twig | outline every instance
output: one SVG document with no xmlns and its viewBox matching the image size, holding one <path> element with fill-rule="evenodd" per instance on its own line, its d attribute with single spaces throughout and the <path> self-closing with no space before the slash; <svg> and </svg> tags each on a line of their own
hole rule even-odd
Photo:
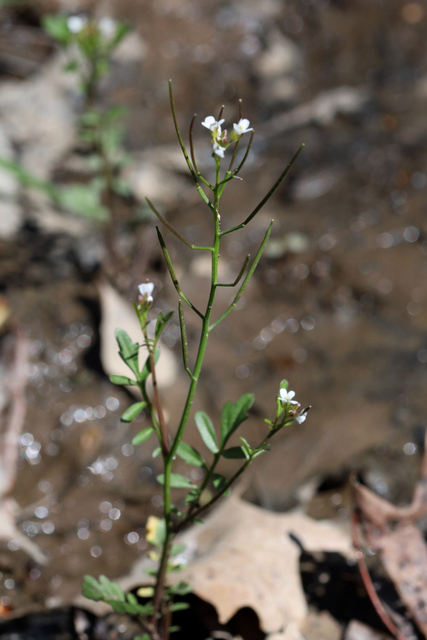
<svg viewBox="0 0 427 640">
<path fill-rule="evenodd" d="M 357 560 L 361 577 L 369 598 L 377 613 L 383 623 L 390 632 L 399 640 L 408 640 L 395 625 L 377 593 L 374 586 L 365 561 L 363 551 L 361 550 L 358 532 L 359 518 L 357 508 L 354 508 L 351 521 L 352 541 L 357 553 Z"/>
</svg>

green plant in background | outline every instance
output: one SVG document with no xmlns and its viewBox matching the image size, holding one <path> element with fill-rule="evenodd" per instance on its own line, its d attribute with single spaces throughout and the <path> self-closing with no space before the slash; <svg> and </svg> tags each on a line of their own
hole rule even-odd
<svg viewBox="0 0 427 640">
<path fill-rule="evenodd" d="M 212 218 L 212 241 L 208 246 L 195 246 L 168 222 L 147 198 L 148 204 L 163 225 L 191 250 L 208 252 L 211 257 L 211 276 L 207 303 L 204 310 L 198 309 L 185 294 L 178 280 L 161 231 L 156 227 L 159 241 L 177 296 L 184 368 L 189 378 L 189 388 L 175 436 L 171 436 L 165 421 L 156 376 L 156 363 L 160 355 L 159 340 L 172 314 L 159 313 L 156 319 L 151 320 L 154 284 L 149 282 L 140 285 L 138 299 L 134 306 L 143 334 L 143 343 L 134 343 L 124 330 L 118 329 L 116 335 L 120 355 L 134 377 L 112 376 L 111 380 L 116 384 L 138 386 L 143 398 L 126 410 L 122 417 L 123 422 L 129 422 L 145 409 L 149 414 L 152 424 L 134 437 L 133 444 L 141 444 L 155 435 L 159 445 L 153 455 L 162 455 L 164 471 L 156 478 L 163 487 L 163 519 L 150 517 L 147 526 L 147 540 L 156 548 L 153 557 L 158 564 L 151 572 L 155 579 L 155 585 L 143 593 L 151 599 L 143 605 L 132 595 L 125 596 L 118 585 L 101 576 L 98 581 L 89 576 L 84 577 L 83 594 L 89 598 L 109 602 L 114 610 L 126 612 L 138 618 L 145 633 L 140 639 L 165 640 L 169 637 L 172 613 L 186 604 L 174 602 L 174 596 L 188 592 L 188 586 L 182 583 L 172 586 L 167 584 L 167 574 L 180 568 L 177 557 L 182 548 L 173 544 L 176 536 L 186 525 L 197 522 L 206 511 L 228 492 L 231 486 L 257 457 L 267 451 L 271 440 L 280 430 L 296 421 L 301 424 L 306 418 L 307 409 L 302 410 L 286 380 L 281 381 L 274 417 L 265 421 L 268 428 L 263 440 L 254 446 L 241 436 L 239 446 L 229 446 L 229 440 L 247 418 L 254 399 L 252 393 L 245 394 L 234 402 L 227 402 L 222 410 L 219 431 L 205 411 L 198 411 L 193 417 L 208 454 L 208 458 L 184 441 L 199 378 L 210 334 L 234 309 L 245 290 L 256 268 L 268 241 L 273 225 L 271 221 L 253 261 L 247 256 L 235 281 L 230 283 L 218 282 L 218 266 L 222 239 L 227 235 L 243 229 L 256 215 L 277 189 L 300 153 L 301 147 L 267 194 L 243 222 L 231 228 L 221 229 L 220 199 L 227 184 L 238 177 L 250 153 L 254 132 L 241 114 L 241 103 L 238 123 L 234 124 L 230 135 L 223 129 L 222 108 L 217 119 L 210 115 L 201 124 L 210 131 L 216 178 L 212 183 L 203 176 L 197 166 L 193 143 L 194 116 L 190 126 L 190 154 L 186 151 L 177 122 L 171 84 L 170 101 L 177 137 L 196 188 Z M 200 318 L 201 328 L 195 363 L 190 363 L 184 314 L 184 304 Z M 240 284 L 230 306 L 218 317 L 214 317 L 215 296 L 220 287 L 236 287 Z M 176 457 L 203 471 L 203 480 L 198 484 L 172 470 Z M 243 461 L 237 471 L 228 479 L 215 470 L 221 457 Z M 250 131 L 250 140 L 240 162 L 236 163 L 240 140 Z M 185 499 L 178 504 L 172 502 L 173 489 L 187 490 Z M 142 369 L 138 365 L 141 346 L 147 348 L 148 356 Z M 223 172 L 222 165 L 228 147 L 232 147 L 231 160 Z M 213 494 L 205 502 L 204 489 L 212 487 Z M 152 396 L 147 389 L 147 381 L 151 376 Z"/>
<path fill-rule="evenodd" d="M 120 169 L 130 161 L 123 148 L 124 127 L 123 120 L 126 110 L 120 107 L 102 108 L 97 105 L 97 98 L 101 81 L 109 73 L 112 54 L 130 30 L 125 23 L 113 21 L 109 16 L 94 20 L 83 14 L 68 16 L 64 14 L 43 16 L 42 25 L 47 33 L 56 40 L 67 56 L 67 62 L 64 66 L 64 72 L 77 75 L 82 98 L 82 112 L 79 123 L 79 136 L 85 148 L 90 177 L 87 182 L 63 186 L 41 180 L 29 172 L 19 163 L 0 157 L 0 167 L 10 171 L 25 186 L 37 189 L 49 197 L 56 206 L 69 212 L 103 222 L 109 223 L 106 241 L 109 252 L 114 256 L 115 250 L 113 239 L 115 233 L 114 226 L 117 217 L 116 210 L 116 196 L 130 196 L 130 188 L 119 176 Z"/>
<path fill-rule="evenodd" d="M 87 101 L 93 101 L 96 97 L 99 81 L 109 72 L 110 59 L 113 52 L 129 31 L 129 27 L 124 23 L 115 21 L 109 17 L 105 17 L 95 20 L 83 14 L 68 16 L 64 14 L 43 16 L 42 24 L 46 32 L 62 46 L 66 52 L 68 61 L 64 68 L 65 71 L 74 73 L 78 76 L 81 90 Z"/>
</svg>

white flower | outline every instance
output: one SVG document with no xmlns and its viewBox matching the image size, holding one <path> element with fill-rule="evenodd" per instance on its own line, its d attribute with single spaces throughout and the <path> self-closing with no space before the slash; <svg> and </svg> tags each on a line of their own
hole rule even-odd
<svg viewBox="0 0 427 640">
<path fill-rule="evenodd" d="M 286 389 L 282 388 L 280 390 L 278 398 L 281 402 L 291 404 L 299 404 L 297 401 L 293 400 L 293 399 L 295 395 L 295 391 L 287 391 Z"/>
<path fill-rule="evenodd" d="M 104 37 L 108 38 L 112 36 L 115 32 L 116 28 L 116 24 L 114 20 L 112 18 L 108 17 L 103 17 L 99 20 L 98 25 L 99 29 Z"/>
<path fill-rule="evenodd" d="M 201 124 L 208 129 L 218 135 L 221 133 L 221 124 L 226 120 L 222 119 L 219 121 L 216 120 L 214 116 L 209 116 L 205 118 L 205 120 Z"/>
<path fill-rule="evenodd" d="M 240 136 L 247 132 L 253 131 L 253 128 L 249 128 L 250 121 L 247 119 L 240 119 L 238 123 L 236 125 L 234 122 L 233 127 L 234 131 Z"/>
<path fill-rule="evenodd" d="M 148 283 L 143 283 L 139 285 L 138 286 L 139 293 L 144 303 L 152 303 L 153 301 L 152 293 L 154 289 L 154 284 L 150 282 L 146 282 Z"/>
<path fill-rule="evenodd" d="M 305 421 L 307 417 L 307 413 L 303 413 L 301 414 L 295 418 L 296 421 L 300 424 L 301 424 Z"/>
<path fill-rule="evenodd" d="M 224 157 L 225 149 L 215 141 L 213 143 L 213 150 L 215 155 L 222 158 Z"/>
<path fill-rule="evenodd" d="M 67 19 L 67 26 L 70 32 L 74 34 L 78 34 L 87 26 L 88 22 L 88 17 L 82 14 L 71 16 Z"/>
</svg>

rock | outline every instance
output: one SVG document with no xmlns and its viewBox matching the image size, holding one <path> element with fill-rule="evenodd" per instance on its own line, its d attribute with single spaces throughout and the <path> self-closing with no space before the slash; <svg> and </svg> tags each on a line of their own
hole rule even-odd
<svg viewBox="0 0 427 640">
<path fill-rule="evenodd" d="M 293 197 L 297 200 L 309 200 L 317 198 L 326 194 L 338 183 L 342 175 L 342 171 L 338 168 L 332 168 L 319 171 L 314 174 L 305 176 L 293 184 L 291 189 Z"/>
<path fill-rule="evenodd" d="M 254 62 L 255 71 L 265 80 L 285 75 L 294 73 L 302 67 L 302 55 L 299 48 L 294 42 L 277 31 L 273 31 L 270 35 L 267 48 Z"/>
<path fill-rule="evenodd" d="M 297 96 L 299 84 L 296 75 L 303 67 L 303 59 L 302 54 L 298 46 L 291 40 L 282 35 L 279 31 L 272 31 L 269 37 L 267 49 L 256 58 L 253 63 L 255 73 L 259 76 L 265 101 L 268 103 L 279 101 L 293 101 Z"/>
<path fill-rule="evenodd" d="M 146 54 L 146 44 L 140 35 L 136 32 L 130 32 L 122 41 L 114 52 L 112 59 L 123 64 L 138 62 L 144 58 Z"/>
<path fill-rule="evenodd" d="M 123 177 L 129 183 L 136 198 L 144 203 L 147 196 L 157 208 L 158 204 L 164 207 L 176 205 L 180 198 L 190 193 L 195 193 L 193 185 L 188 181 L 181 180 L 177 173 L 187 173 L 188 169 L 181 150 L 176 143 L 172 145 L 166 145 L 145 151 L 135 156 L 132 165 L 125 170 Z"/>
<path fill-rule="evenodd" d="M 257 133 L 270 137 L 287 131 L 305 127 L 312 124 L 324 127 L 329 126 L 338 114 L 353 115 L 361 112 L 368 102 L 369 94 L 365 86 L 357 87 L 340 86 L 327 91 L 320 92 L 313 100 L 272 118 L 261 126 L 257 127 Z"/>
<path fill-rule="evenodd" d="M 72 146 L 75 140 L 75 113 L 73 107 L 73 93 L 77 87 L 77 81 L 72 74 L 64 74 L 63 69 L 65 61 L 64 55 L 57 55 L 41 69 L 40 73 L 23 83 L 11 82 L 3 83 L 0 95 L 0 117 L 7 124 L 9 137 L 14 143 L 22 145 L 23 149 L 20 161 L 23 167 L 42 180 L 49 179 L 52 170 L 56 163 Z"/>
</svg>

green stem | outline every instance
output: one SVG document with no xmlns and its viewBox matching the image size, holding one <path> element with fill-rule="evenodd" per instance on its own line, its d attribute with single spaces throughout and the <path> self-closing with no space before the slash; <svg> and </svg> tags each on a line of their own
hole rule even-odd
<svg viewBox="0 0 427 640">
<path fill-rule="evenodd" d="M 164 489 L 163 493 L 164 505 L 164 515 L 166 526 L 166 538 L 163 548 L 159 571 L 157 577 L 153 604 L 154 608 L 153 622 L 156 626 L 156 619 L 162 600 L 164 592 L 166 575 L 171 543 L 175 534 L 172 519 L 171 486 L 171 479 L 172 467 L 178 446 L 182 439 L 190 414 L 205 354 L 210 331 L 209 332 L 210 321 L 218 283 L 218 267 L 221 237 L 219 207 L 220 188 L 219 184 L 220 160 L 216 159 L 216 185 L 213 193 L 214 197 L 213 209 L 214 219 L 214 236 L 212 248 L 212 270 L 210 291 L 205 313 L 202 317 L 202 327 L 198 351 L 192 377 L 182 415 L 179 425 L 168 454 L 163 456 L 164 462 Z"/>
</svg>

